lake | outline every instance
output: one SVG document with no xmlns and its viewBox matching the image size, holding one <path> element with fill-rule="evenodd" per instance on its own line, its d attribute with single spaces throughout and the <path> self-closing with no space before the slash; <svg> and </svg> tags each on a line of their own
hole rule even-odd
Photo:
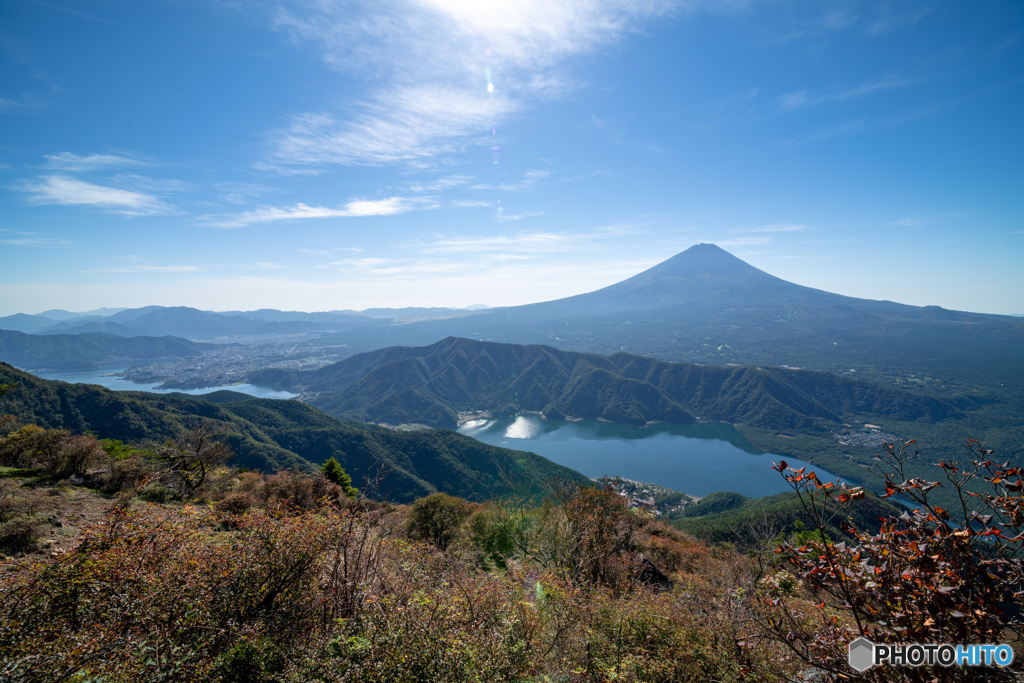
<svg viewBox="0 0 1024 683">
<path fill-rule="evenodd" d="M 687 426 L 658 424 L 643 428 L 593 421 L 568 422 L 546 421 L 535 415 L 521 415 L 514 419 L 480 419 L 464 423 L 457 431 L 489 444 L 533 452 L 591 477 L 614 476 L 663 486 L 697 496 L 703 496 L 716 491 L 733 491 L 749 497 L 759 497 L 791 490 L 780 474 L 771 469 L 773 460 L 777 462 L 780 458 L 757 449 L 731 425 L 719 423 L 699 423 Z M 820 468 L 811 466 L 823 481 L 836 480 L 835 476 Z M 807 463 L 791 458 L 785 458 L 792 468 L 804 467 Z"/>
<path fill-rule="evenodd" d="M 96 384 L 110 389 L 124 391 L 143 391 L 155 393 L 181 393 L 193 395 L 199 395 L 221 390 L 230 390 L 248 394 L 258 398 L 289 399 L 297 396 L 298 394 L 245 384 L 208 387 L 197 389 L 156 389 L 159 384 L 135 383 L 116 375 L 128 368 L 120 364 L 104 366 L 97 370 L 78 372 L 45 372 L 35 373 L 39 377 L 50 380 L 58 380 L 70 383 L 81 383 Z"/>
</svg>

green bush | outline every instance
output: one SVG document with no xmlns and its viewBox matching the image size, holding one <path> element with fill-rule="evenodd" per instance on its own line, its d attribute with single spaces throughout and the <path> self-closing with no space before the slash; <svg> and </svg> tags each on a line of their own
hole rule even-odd
<svg viewBox="0 0 1024 683">
<path fill-rule="evenodd" d="M 454 539 L 460 527 L 471 512 L 470 504 L 466 500 L 443 493 L 435 493 L 417 500 L 412 504 L 408 518 L 407 531 L 411 538 L 427 541 L 445 551 Z"/>
</svg>

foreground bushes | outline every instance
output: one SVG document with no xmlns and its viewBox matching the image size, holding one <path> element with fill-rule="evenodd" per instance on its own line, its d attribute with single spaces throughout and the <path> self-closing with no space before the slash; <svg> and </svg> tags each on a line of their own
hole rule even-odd
<svg viewBox="0 0 1024 683">
<path fill-rule="evenodd" d="M 482 570 L 469 521 L 457 527 L 448 550 L 406 538 L 407 511 L 357 504 L 226 511 L 228 496 L 217 505 L 172 507 L 121 502 L 100 525 L 90 528 L 74 551 L 0 575 L 0 678 L 15 681 L 89 680 L 356 681 L 576 681 L 785 680 L 792 669 L 775 646 L 762 642 L 740 645 L 749 622 L 743 593 L 735 590 L 737 582 L 754 587 L 746 564 L 734 555 L 716 556 L 700 546 L 707 575 L 679 573 L 674 589 L 666 592 L 631 582 L 603 583 L 572 553 L 564 555 L 571 573 L 556 561 L 548 569 L 526 557 L 506 556 L 506 570 Z M 599 512 L 602 493 L 583 491 L 582 496 L 549 505 L 548 517 Z M 582 557 L 593 558 L 589 525 L 580 520 Z"/>
<path fill-rule="evenodd" d="M 801 543 L 785 543 L 776 550 L 794 573 L 788 575 L 789 590 L 779 581 L 762 595 L 762 626 L 804 661 L 838 676 L 853 673 L 847 665 L 847 644 L 862 635 L 875 643 L 1013 644 L 1017 652 L 1015 669 L 1020 669 L 1020 642 L 1024 621 L 1021 593 L 1024 583 L 1024 468 L 991 462 L 992 451 L 970 440 L 966 445 L 971 462 L 941 461 L 936 465 L 944 476 L 940 482 L 905 477 L 906 463 L 918 454 L 908 451 L 909 442 L 897 447 L 889 443 L 875 470 L 888 496 L 899 496 L 913 505 L 911 510 L 884 520 L 878 533 L 858 529 L 846 511 L 865 495 L 862 490 L 819 480 L 813 472 L 790 469 L 784 461 L 776 466 L 800 497 L 817 533 Z M 858 678 L 875 681 L 968 681 L 1019 680 L 1011 669 L 964 667 L 883 667 L 868 669 Z M 960 509 L 949 511 L 932 502 L 928 492 L 942 485 L 953 491 Z M 834 543 L 824 532 L 831 519 L 845 519 L 851 540 Z M 804 584 L 819 604 L 813 605 L 797 594 L 792 585 Z"/>
</svg>

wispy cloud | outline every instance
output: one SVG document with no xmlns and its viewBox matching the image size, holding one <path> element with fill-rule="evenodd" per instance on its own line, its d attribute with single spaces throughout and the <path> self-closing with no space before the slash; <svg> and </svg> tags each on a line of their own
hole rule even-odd
<svg viewBox="0 0 1024 683">
<path fill-rule="evenodd" d="M 821 2 L 817 0 L 807 0 L 787 3 L 793 6 L 793 11 L 782 11 L 773 3 L 764 3 L 760 9 L 760 17 L 767 30 L 776 34 L 770 43 L 780 43 L 804 38 L 828 36 L 840 32 L 858 31 L 873 35 L 888 33 L 917 23 L 934 9 L 928 3 L 909 0 L 900 3 L 884 2 L 858 2 L 850 0 L 841 3 Z M 734 6 L 739 9 L 750 9 L 755 4 L 742 1 L 733 3 L 722 3 L 724 7 Z"/>
<path fill-rule="evenodd" d="M 166 266 L 144 265 L 137 265 L 128 270 L 139 272 L 193 272 L 201 270 L 198 266 L 190 265 L 172 265 Z"/>
<path fill-rule="evenodd" d="M 187 273 L 198 272 L 202 270 L 199 266 L 191 265 L 164 265 L 135 264 L 124 266 L 114 266 L 89 270 L 81 270 L 75 272 L 84 273 Z"/>
<path fill-rule="evenodd" d="M 103 154 L 79 155 L 69 152 L 64 152 L 54 155 L 44 155 L 47 167 L 52 169 L 75 172 L 79 172 L 116 167 L 122 167 L 145 166 L 144 162 L 126 156 Z"/>
<path fill-rule="evenodd" d="M 535 99 L 557 97 L 579 86 L 564 70 L 567 58 L 599 49 L 622 38 L 648 19 L 673 11 L 677 4 L 668 0 L 569 0 L 553 3 L 537 0 L 501 0 L 469 3 L 462 0 L 366 0 L 344 3 L 328 3 L 311 0 L 277 10 L 274 23 L 300 43 L 314 45 L 329 65 L 362 81 L 365 89 L 349 115 L 338 112 L 314 112 L 295 115 L 288 126 L 271 134 L 271 163 L 281 168 L 312 167 L 327 164 L 431 164 L 439 157 L 459 151 Z"/>
<path fill-rule="evenodd" d="M 342 218 L 395 215 L 405 213 L 416 208 L 428 208 L 432 206 L 417 199 L 393 197 L 380 200 L 360 200 L 352 201 L 340 208 L 333 208 L 318 206 L 310 206 L 300 202 L 293 207 L 267 207 L 228 216 L 205 216 L 200 218 L 201 224 L 211 227 L 230 228 L 238 228 L 254 224 L 285 220 L 329 218 Z"/>
<path fill-rule="evenodd" d="M 409 187 L 410 191 L 417 194 L 422 194 L 447 190 L 467 185 L 473 180 L 473 176 L 461 175 L 454 175 L 414 184 Z"/>
<path fill-rule="evenodd" d="M 767 233 L 779 233 L 803 231 L 807 230 L 809 226 L 797 224 L 776 224 L 770 225 L 746 229 L 745 231 Z"/>
<path fill-rule="evenodd" d="M 364 276 L 375 276 L 400 277 L 404 279 L 420 277 L 424 275 L 433 275 L 472 272 L 480 266 L 466 261 L 452 261 L 412 259 L 361 258 L 359 259 L 346 259 L 326 264 L 320 268 L 334 268 L 338 270 L 357 273 Z"/>
<path fill-rule="evenodd" d="M 920 219 L 911 218 L 907 217 L 890 223 L 890 225 L 902 227 L 918 228 L 926 224 L 926 222 Z"/>
<path fill-rule="evenodd" d="M 223 182 L 215 185 L 215 189 L 221 193 L 220 198 L 223 201 L 232 204 L 245 204 L 252 198 L 266 193 L 272 191 L 271 187 L 254 183 L 236 182 Z"/>
<path fill-rule="evenodd" d="M 770 243 L 772 239 L 770 236 L 749 236 L 745 237 L 723 238 L 719 237 L 708 241 L 712 241 L 717 245 L 724 248 L 733 247 L 756 246 L 762 246 Z"/>
<path fill-rule="evenodd" d="M 779 110 L 790 111 L 809 106 L 832 102 L 839 102 L 880 92 L 908 87 L 917 83 L 914 79 L 903 78 L 891 75 L 877 81 L 868 82 L 852 87 L 839 87 L 829 92 L 814 92 L 807 90 L 796 91 L 779 96 L 778 101 Z"/>
<path fill-rule="evenodd" d="M 579 236 L 555 233 L 522 232 L 515 235 L 503 236 L 468 237 L 462 236 L 442 237 L 432 243 L 421 245 L 423 253 L 472 253 L 495 252 L 518 252 L 531 254 L 578 250 L 583 239 Z"/>
<path fill-rule="evenodd" d="M 66 239 L 51 238 L 34 236 L 23 236 L 25 237 L 4 238 L 0 238 L 0 244 L 11 246 L 46 248 L 63 247 L 70 246 L 73 242 Z"/>
<path fill-rule="evenodd" d="M 191 192 L 195 190 L 195 186 L 191 183 L 173 178 L 155 178 L 133 174 L 117 174 L 112 178 L 117 184 L 139 190 L 147 190 L 155 192 L 170 193 Z"/>
<path fill-rule="evenodd" d="M 515 182 L 508 182 L 495 185 L 487 184 L 477 184 L 468 188 L 475 191 L 484 190 L 489 191 L 518 192 L 529 189 L 540 183 L 551 175 L 551 171 L 540 169 L 530 170 L 523 174 L 522 180 Z"/>
<path fill-rule="evenodd" d="M 39 204 L 77 205 L 92 206 L 124 215 L 133 216 L 173 213 L 174 208 L 150 194 L 100 185 L 61 175 L 49 175 L 33 180 L 20 182 L 17 188 L 29 194 L 32 202 Z"/>
<path fill-rule="evenodd" d="M 866 127 L 866 119 L 860 117 L 860 119 L 832 124 L 821 128 L 814 132 L 806 136 L 787 140 L 782 143 L 785 146 L 796 144 L 802 144 L 816 142 L 820 142 L 831 138 L 851 135 L 860 131 Z"/>
</svg>

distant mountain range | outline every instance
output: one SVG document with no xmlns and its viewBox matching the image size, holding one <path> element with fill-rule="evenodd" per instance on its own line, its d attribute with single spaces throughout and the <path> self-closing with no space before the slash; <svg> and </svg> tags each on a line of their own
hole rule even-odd
<svg viewBox="0 0 1024 683">
<path fill-rule="evenodd" d="M 100 362 L 113 360 L 142 361 L 170 358 L 181 358 L 198 356 L 217 345 L 198 343 L 182 338 L 169 336 L 157 337 L 126 337 L 100 333 L 33 335 L 14 331 L 0 330 L 0 358 L 22 368 L 38 371 L 80 371 L 98 368 Z"/>
<path fill-rule="evenodd" d="M 821 430 L 855 416 L 905 420 L 938 421 L 960 414 L 956 407 L 943 401 L 822 372 L 766 367 L 717 367 L 667 362 L 621 353 L 609 357 L 565 351 L 542 345 L 516 345 L 449 338 L 425 347 L 395 347 L 364 353 L 313 371 L 263 370 L 249 375 L 250 383 L 303 392 L 303 399 L 330 414 L 349 419 L 397 424 L 411 422 L 436 427 L 456 427 L 459 411 L 485 410 L 498 417 L 525 411 L 539 412 L 549 419 L 577 418 L 640 425 L 655 421 L 688 424 L 700 419 L 747 424 L 775 430 Z"/>
<path fill-rule="evenodd" d="M 403 308 L 311 313 L 271 310 L 217 313 L 184 307 L 148 307 L 124 310 L 102 309 L 85 315 L 53 310 L 37 316 L 18 314 L 0 319 L 0 328 L 40 334 L 108 333 L 123 336 L 176 336 L 198 341 L 243 335 L 314 334 L 325 344 L 340 343 L 355 351 L 398 345 L 427 345 L 449 335 L 519 344 L 542 343 L 565 349 L 608 354 L 623 350 L 664 359 L 707 363 L 776 364 L 835 371 L 889 366 L 952 375 L 1004 379 L 1012 373 L 1024 374 L 1024 320 L 1018 317 L 975 314 L 847 297 L 790 283 L 760 271 L 716 246 L 701 243 L 633 277 L 600 290 L 563 299 L 515 307 L 484 309 Z"/>
<path fill-rule="evenodd" d="M 65 334 L 102 333 L 128 337 L 173 335 L 195 340 L 209 340 L 227 336 L 281 334 L 301 334 L 345 331 L 363 326 L 377 328 L 395 323 L 399 324 L 472 315 L 487 308 L 478 306 L 468 309 L 407 307 L 395 309 L 379 308 L 356 311 L 349 310 L 322 312 L 281 311 L 274 309 L 247 311 L 210 312 L 187 307 L 146 306 L 134 309 L 100 309 L 86 313 L 73 313 L 61 310 L 50 310 L 36 316 L 20 313 L 0 318 L 0 329 L 35 334 Z"/>
<path fill-rule="evenodd" d="M 531 453 L 490 446 L 453 432 L 432 430 L 401 432 L 363 424 L 344 423 L 298 401 L 256 399 L 242 393 L 222 391 L 202 396 L 174 395 L 111 391 L 98 386 L 43 380 L 0 362 L 0 384 L 17 383 L 16 389 L 0 397 L 0 414 L 13 414 L 23 421 L 49 428 L 64 428 L 77 432 L 91 431 L 101 437 L 136 443 L 174 438 L 196 420 L 210 420 L 223 430 L 238 456 L 234 463 L 270 471 L 285 467 L 312 469 L 334 456 L 353 477 L 353 484 L 362 488 L 380 466 L 387 474 L 374 494 L 377 498 L 406 503 L 439 490 L 473 500 L 485 500 L 515 491 L 539 490 L 551 481 L 560 479 L 582 483 L 588 481 L 583 475 Z"/>
<path fill-rule="evenodd" d="M 891 370 L 1008 384 L 1024 375 L 1024 319 L 852 298 L 797 285 L 760 271 L 716 246 L 701 243 L 639 274 L 600 290 L 557 300 L 514 307 L 483 309 L 379 309 L 310 313 L 269 310 L 217 313 L 182 307 L 149 307 L 83 315 L 51 310 L 44 316 L 15 315 L 0 319 L 0 328 L 40 334 L 97 332 L 126 336 L 178 336 L 198 341 L 243 335 L 314 335 L 319 345 L 343 345 L 354 353 L 398 345 L 422 346 L 449 336 L 522 344 L 546 344 L 562 349 L 607 354 L 624 351 L 670 360 L 722 365 L 726 363 L 784 365 L 843 372 L 853 369 L 883 375 Z"/>
</svg>

